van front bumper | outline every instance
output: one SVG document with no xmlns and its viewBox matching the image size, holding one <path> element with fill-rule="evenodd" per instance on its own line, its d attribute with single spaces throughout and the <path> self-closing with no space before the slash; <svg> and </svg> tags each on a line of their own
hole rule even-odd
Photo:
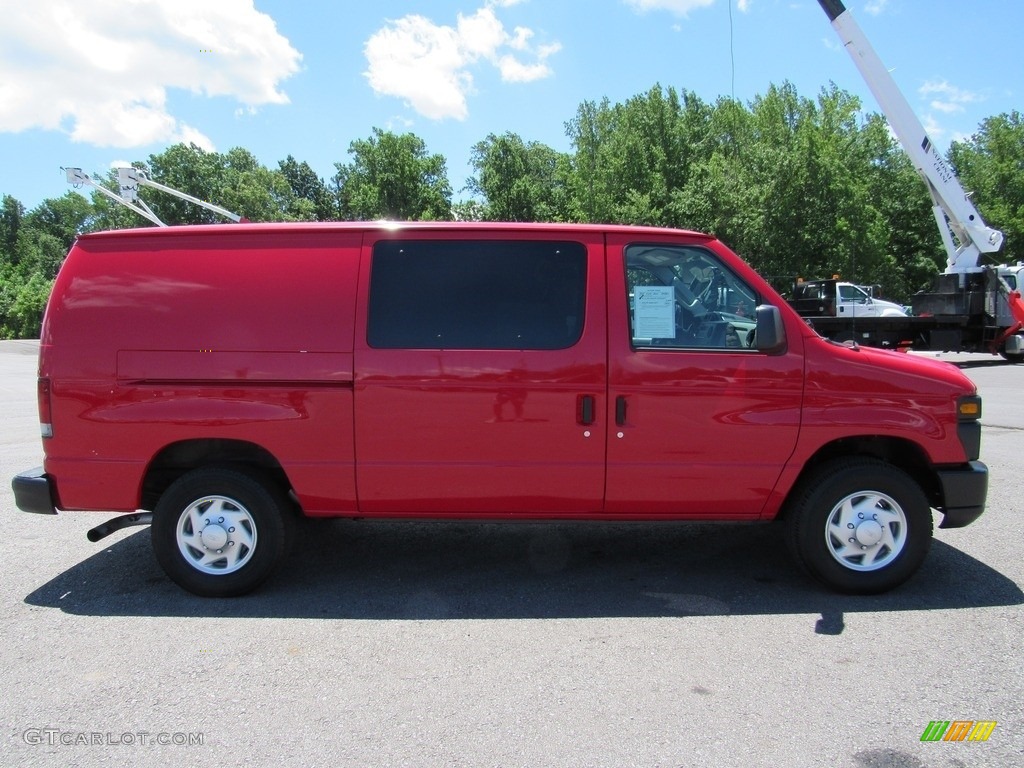
<svg viewBox="0 0 1024 768">
<path fill-rule="evenodd" d="M 988 468 L 983 462 L 971 461 L 963 468 L 952 470 L 941 470 L 937 473 L 945 503 L 941 510 L 944 516 L 939 528 L 954 528 L 963 527 L 975 521 L 984 511 L 988 485 Z"/>
<path fill-rule="evenodd" d="M 17 507 L 23 511 L 42 514 L 56 514 L 57 510 L 53 502 L 54 496 L 51 480 L 41 466 L 18 474 L 12 481 L 12 486 Z"/>
</svg>

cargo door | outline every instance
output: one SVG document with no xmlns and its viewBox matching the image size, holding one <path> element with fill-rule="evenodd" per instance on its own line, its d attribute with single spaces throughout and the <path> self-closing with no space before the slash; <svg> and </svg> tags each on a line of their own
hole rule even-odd
<svg viewBox="0 0 1024 768">
<path fill-rule="evenodd" d="M 356 337 L 355 418 L 359 508 L 367 513 L 405 515 L 499 514 L 509 516 L 569 516 L 600 512 L 603 502 L 605 471 L 606 353 L 605 254 L 600 236 L 539 238 L 535 231 L 519 230 L 466 237 L 422 231 L 385 233 L 364 243 Z"/>
<path fill-rule="evenodd" d="M 755 308 L 760 301 L 750 272 L 719 244 L 695 236 L 691 245 L 667 238 L 635 241 L 621 235 L 609 239 L 609 435 L 606 510 L 611 514 L 732 519 L 754 518 L 760 513 L 797 441 L 803 381 L 799 339 L 792 339 L 787 353 L 768 355 L 752 348 Z"/>
</svg>

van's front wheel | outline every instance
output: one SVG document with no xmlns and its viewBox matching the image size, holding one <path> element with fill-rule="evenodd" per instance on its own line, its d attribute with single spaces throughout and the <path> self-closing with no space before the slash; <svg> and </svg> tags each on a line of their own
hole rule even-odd
<svg viewBox="0 0 1024 768">
<path fill-rule="evenodd" d="M 812 474 L 796 492 L 789 510 L 790 543 L 798 560 L 809 573 L 834 589 L 847 593 L 868 594 L 883 592 L 902 584 L 918 569 L 929 549 L 932 533 L 931 509 L 921 489 L 907 474 L 887 463 L 873 459 L 844 459 L 828 463 Z"/>
<path fill-rule="evenodd" d="M 182 476 L 165 491 L 154 510 L 151 532 L 153 548 L 157 559 L 170 579 L 185 589 L 200 596 L 219 597 L 235 596 L 251 591 L 266 579 L 285 555 L 290 514 L 287 499 L 280 490 L 250 474 L 232 469 L 202 468 Z"/>
</svg>

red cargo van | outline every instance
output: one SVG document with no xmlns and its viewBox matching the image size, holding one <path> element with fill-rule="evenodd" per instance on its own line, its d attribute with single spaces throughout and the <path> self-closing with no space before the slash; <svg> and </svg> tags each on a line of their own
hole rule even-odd
<svg viewBox="0 0 1024 768">
<path fill-rule="evenodd" d="M 618 226 L 376 223 L 231 225 L 116 231 L 79 236 L 57 279 L 43 323 L 38 393 L 46 465 L 14 478 L 17 505 L 25 511 L 104 510 L 125 513 L 89 532 L 93 541 L 127 525 L 150 522 L 155 555 L 172 580 L 198 595 L 235 595 L 255 588 L 284 556 L 294 513 L 315 517 L 745 521 L 786 519 L 797 560 L 813 575 L 839 591 L 870 593 L 895 587 L 917 570 L 930 545 L 933 508 L 943 514 L 942 527 L 966 526 L 983 512 L 988 472 L 979 459 L 981 402 L 972 383 L 953 366 L 893 352 L 837 345 L 818 337 L 751 268 L 715 238 L 694 232 Z"/>
</svg>

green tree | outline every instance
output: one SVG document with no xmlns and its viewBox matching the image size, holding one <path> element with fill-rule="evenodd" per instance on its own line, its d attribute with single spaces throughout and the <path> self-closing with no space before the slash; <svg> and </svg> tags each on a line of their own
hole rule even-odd
<svg viewBox="0 0 1024 768">
<path fill-rule="evenodd" d="M 278 221 L 290 219 L 293 195 L 287 179 L 280 171 L 265 168 L 247 149 L 236 147 L 225 153 L 208 152 L 195 145 L 176 144 L 159 154 L 151 155 L 144 169 L 152 180 L 233 212 L 251 221 Z M 144 187 L 140 195 L 166 224 L 220 223 L 225 220 L 221 215 L 190 202 Z"/>
<path fill-rule="evenodd" d="M 24 227 L 44 232 L 64 242 L 69 246 L 77 234 L 90 229 L 94 212 L 90 201 L 78 193 L 69 191 L 59 198 L 47 198 L 24 216 Z"/>
<path fill-rule="evenodd" d="M 906 294 L 926 272 L 934 273 L 937 238 L 926 230 L 931 215 L 919 216 L 924 190 L 878 116 L 862 116 L 858 99 L 832 85 L 813 99 L 801 97 L 791 83 L 783 83 L 746 105 L 724 97 L 709 105 L 693 94 L 656 87 L 621 104 L 584 102 L 566 128 L 573 145 L 570 211 L 581 220 L 647 224 L 698 229 L 716 234 L 767 276 L 822 276 L 839 272 L 849 279 L 884 283 L 893 293 Z M 891 192 L 900 198 L 884 199 Z"/>
<path fill-rule="evenodd" d="M 24 281 L 16 285 L 9 308 L 6 325 L 0 332 L 6 338 L 35 338 L 39 336 L 42 318 L 54 281 L 46 278 L 38 272 L 33 272 Z"/>
<path fill-rule="evenodd" d="M 17 256 L 15 250 L 25 211 L 24 207 L 17 199 L 10 195 L 4 195 L 0 203 L 0 262 L 7 263 L 15 263 Z"/>
<path fill-rule="evenodd" d="M 471 163 L 477 174 L 467 180 L 466 189 L 484 200 L 483 219 L 495 221 L 558 221 L 567 218 L 568 180 L 569 166 L 568 157 L 539 142 L 526 143 L 516 134 L 508 132 L 499 136 L 492 134 L 472 147 Z"/>
<path fill-rule="evenodd" d="M 988 225 L 1003 231 L 1005 238 L 1001 259 L 1008 261 L 1024 258 L 1024 122 L 1018 110 L 984 119 L 975 134 L 968 140 L 952 143 L 948 157 L 964 187 L 974 193 L 973 200 Z"/>
<path fill-rule="evenodd" d="M 884 118 L 877 114 L 871 114 L 863 130 L 865 138 L 872 148 L 868 169 L 872 198 L 884 217 L 887 241 L 884 259 L 876 272 L 865 276 L 865 282 L 881 284 L 887 297 L 907 301 L 912 293 L 929 285 L 937 274 L 945 268 L 945 256 L 940 236 L 931 209 L 931 201 L 924 183 L 908 157 L 891 134 Z"/>
<path fill-rule="evenodd" d="M 305 161 L 299 163 L 290 153 L 285 160 L 279 161 L 279 170 L 288 184 L 291 194 L 288 213 L 293 220 L 309 220 L 328 221 L 337 218 L 336 202 L 324 182 Z"/>
<path fill-rule="evenodd" d="M 224 170 L 217 196 L 208 200 L 255 222 L 285 221 L 293 219 L 289 214 L 293 197 L 288 181 L 280 171 L 269 169 L 258 162 L 254 155 L 246 149 L 235 147 L 224 155 Z"/>
<path fill-rule="evenodd" d="M 423 140 L 411 133 L 400 135 L 374 128 L 371 138 L 351 142 L 349 150 L 353 160 L 348 164 L 336 163 L 337 173 L 333 179 L 337 194 L 341 219 L 350 220 L 371 220 L 381 218 L 400 220 L 452 220 L 452 190 L 447 177 L 446 164 L 442 155 L 428 153 Z"/>
<path fill-rule="evenodd" d="M 713 233 L 738 251 L 748 256 L 757 251 L 765 237 L 765 209 L 762 189 L 764 174 L 758 170 L 758 160 L 762 167 L 773 161 L 763 157 L 775 151 L 769 144 L 756 144 L 753 114 L 738 101 L 724 98 L 712 105 L 705 105 L 696 98 L 688 96 L 685 122 L 688 143 L 693 144 L 685 184 L 670 190 L 671 200 L 670 225 Z"/>
<path fill-rule="evenodd" d="M 479 200 L 472 199 L 454 202 L 452 207 L 453 219 L 456 221 L 482 221 L 486 220 L 487 207 L 485 203 Z"/>
<path fill-rule="evenodd" d="M 575 150 L 573 161 L 575 208 L 579 218 L 588 221 L 683 226 L 691 200 L 679 193 L 690 184 L 696 168 L 706 160 L 709 114 L 708 106 L 695 95 L 656 85 L 646 93 L 634 97 L 621 104 L 613 105 L 606 99 L 599 103 L 588 101 L 580 105 L 575 118 L 565 125 Z"/>
<path fill-rule="evenodd" d="M 610 222 L 614 220 L 613 158 L 609 144 L 614 131 L 612 108 L 609 100 L 605 98 L 599 103 L 585 100 L 578 108 L 575 117 L 566 123 L 565 130 L 575 150 L 571 188 L 574 219 L 587 222 Z"/>
<path fill-rule="evenodd" d="M 203 200 L 227 207 L 221 199 L 221 193 L 226 162 L 224 156 L 215 152 L 208 152 L 194 144 L 185 145 L 179 143 L 158 154 L 150 155 L 148 162 L 140 165 L 152 180 Z M 223 221 L 222 217 L 195 204 L 143 187 L 140 191 L 140 195 L 161 220 L 170 225 L 212 223 Z M 237 212 L 244 216 L 248 213 Z"/>
<path fill-rule="evenodd" d="M 788 82 L 780 87 L 774 87 L 752 104 L 757 156 L 747 165 L 755 172 L 750 184 L 759 190 L 759 200 L 764 219 L 759 242 L 747 242 L 745 252 L 756 266 L 767 274 L 817 276 L 839 272 L 851 280 L 865 281 L 884 260 L 886 248 L 885 220 L 871 196 L 868 170 L 870 163 L 869 149 L 860 130 L 859 100 L 833 86 L 822 90 L 816 101 L 800 97 Z"/>
<path fill-rule="evenodd" d="M 63 197 L 43 200 L 37 207 L 26 213 L 22 205 L 12 197 L 5 195 L 0 213 L 0 338 L 24 338 L 38 336 L 42 315 L 55 276 L 77 234 L 88 229 L 93 217 L 92 207 L 88 199 L 69 191 Z"/>
</svg>

